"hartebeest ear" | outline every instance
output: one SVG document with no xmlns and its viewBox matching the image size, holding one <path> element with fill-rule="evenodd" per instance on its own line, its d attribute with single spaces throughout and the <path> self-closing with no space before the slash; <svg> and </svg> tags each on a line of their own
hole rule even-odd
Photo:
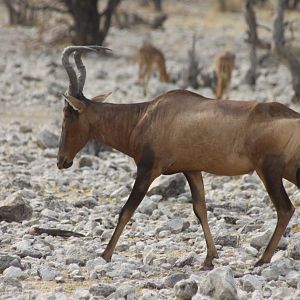
<svg viewBox="0 0 300 300">
<path fill-rule="evenodd" d="M 73 109 L 78 111 L 81 112 L 85 109 L 86 105 L 84 102 L 78 99 L 77 98 L 70 95 L 63 94 L 63 95 L 66 100 L 71 106 Z"/>
<path fill-rule="evenodd" d="M 112 93 L 113 92 L 109 92 L 109 93 L 98 95 L 92 98 L 91 100 L 95 102 L 104 102 L 108 96 L 109 97 Z"/>
</svg>

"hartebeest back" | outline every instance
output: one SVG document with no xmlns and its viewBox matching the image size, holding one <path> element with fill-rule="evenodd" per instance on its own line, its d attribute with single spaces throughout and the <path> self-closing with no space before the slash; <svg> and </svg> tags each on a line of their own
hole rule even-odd
<svg viewBox="0 0 300 300">
<path fill-rule="evenodd" d="M 132 157 L 137 164 L 137 173 L 134 185 L 128 200 L 121 211 L 118 223 L 111 239 L 102 256 L 109 262 L 118 240 L 125 226 L 142 200 L 154 179 L 163 174 L 183 173 L 187 179 L 191 190 L 194 211 L 202 226 L 207 246 L 207 255 L 203 265 L 209 268 L 213 267 L 212 261 L 217 253 L 208 224 L 202 176 L 202 170 L 213 174 L 230 176 L 245 174 L 256 171 L 265 186 L 278 214 L 278 222 L 274 233 L 263 255 L 256 265 L 269 262 L 279 242 L 294 211 L 282 182 L 283 177 L 300 187 L 300 114 L 279 103 L 261 103 L 246 101 L 213 100 L 185 90 L 176 90 L 165 93 L 150 102 L 134 104 L 120 104 L 98 103 L 83 96 L 82 90 L 85 77 L 80 57 L 81 52 L 90 49 L 95 50 L 95 47 L 73 47 L 64 49 L 63 62 L 69 75 L 70 83 L 69 92 L 65 95 L 66 101 L 57 165 L 60 169 L 70 167 L 76 154 L 91 138 L 104 143 Z M 68 61 L 68 55 L 75 50 L 75 61 L 81 73 L 78 82 Z"/>
</svg>

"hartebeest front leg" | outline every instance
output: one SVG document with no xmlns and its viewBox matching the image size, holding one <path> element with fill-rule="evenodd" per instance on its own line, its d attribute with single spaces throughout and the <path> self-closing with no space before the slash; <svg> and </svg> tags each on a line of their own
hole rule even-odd
<svg viewBox="0 0 300 300">
<path fill-rule="evenodd" d="M 134 213 L 136 209 L 141 202 L 145 195 L 151 183 L 152 183 L 156 176 L 153 176 L 153 173 L 151 169 L 144 168 L 142 167 L 138 167 L 136 179 L 130 195 L 127 201 L 123 207 L 120 213 L 118 223 L 112 236 L 107 246 L 102 255 L 102 256 L 106 261 L 110 261 L 114 250 L 121 234 L 124 228 Z"/>
<path fill-rule="evenodd" d="M 275 207 L 277 214 L 278 218 L 276 227 L 274 232 L 261 258 L 254 266 L 258 266 L 270 262 L 271 259 L 277 247 L 280 240 L 283 235 L 288 224 L 293 214 L 295 209 L 290 200 L 286 192 L 282 182 L 283 162 L 283 158 L 273 155 L 264 159 L 264 160 L 261 166 L 257 171 L 258 174 L 262 180 L 269 195 Z"/>
<path fill-rule="evenodd" d="M 207 255 L 205 260 L 203 264 L 204 269 L 213 269 L 212 259 L 218 257 L 217 251 L 210 231 L 208 223 L 206 206 L 205 199 L 204 187 L 201 172 L 190 172 L 185 174 L 187 179 L 191 190 L 193 205 L 193 209 L 196 215 L 199 220 L 203 230 L 206 242 L 207 248 Z"/>
</svg>

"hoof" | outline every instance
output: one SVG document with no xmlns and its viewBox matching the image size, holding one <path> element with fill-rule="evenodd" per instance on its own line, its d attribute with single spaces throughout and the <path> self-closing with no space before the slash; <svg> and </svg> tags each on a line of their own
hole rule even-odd
<svg viewBox="0 0 300 300">
<path fill-rule="evenodd" d="M 111 262 L 111 256 L 109 257 L 104 254 L 102 254 L 101 257 L 107 262 Z"/>
<path fill-rule="evenodd" d="M 208 271 L 213 270 L 214 266 L 213 264 L 209 265 L 206 265 L 204 263 L 200 269 L 200 271 Z"/>
<path fill-rule="evenodd" d="M 269 261 L 265 261 L 259 260 L 255 263 L 254 267 L 258 267 L 263 265 L 264 264 L 269 263 Z"/>
</svg>

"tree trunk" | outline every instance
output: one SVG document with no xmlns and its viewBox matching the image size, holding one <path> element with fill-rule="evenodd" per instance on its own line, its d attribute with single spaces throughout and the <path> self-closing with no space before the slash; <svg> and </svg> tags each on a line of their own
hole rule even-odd
<svg viewBox="0 0 300 300">
<path fill-rule="evenodd" d="M 246 22 L 248 26 L 248 32 L 247 30 L 248 38 L 248 42 L 253 43 L 257 46 L 265 49 L 269 49 L 271 45 L 267 42 L 260 39 L 259 39 L 257 31 L 257 24 L 256 15 L 254 10 L 255 0 L 245 0 L 244 5 L 244 14 Z"/>
<path fill-rule="evenodd" d="M 300 0 L 286 0 L 285 8 L 286 7 L 288 9 L 297 9 L 298 4 L 299 6 Z"/>
<path fill-rule="evenodd" d="M 75 35 L 72 42 L 76 45 L 80 45 L 101 44 L 102 42 L 99 30 L 99 26 L 100 18 L 97 8 L 97 0 L 87 0 L 83 1 L 79 0 L 63 0 L 74 20 L 74 25 Z"/>
<path fill-rule="evenodd" d="M 275 52 L 278 54 L 279 58 L 286 62 L 290 70 L 292 78 L 292 82 L 293 88 L 295 93 L 292 100 L 294 102 L 300 102 L 300 60 L 287 48 L 285 44 L 284 33 L 284 14 L 285 0 L 277 0 L 277 5 L 275 17 L 273 27 L 273 44 Z"/>
<path fill-rule="evenodd" d="M 73 43 L 77 45 L 92 45 L 90 44 L 102 45 L 107 34 L 111 23 L 111 19 L 113 12 L 121 0 L 109 0 L 106 7 L 103 12 L 99 14 L 97 5 L 99 0 L 63 0 L 74 20 L 74 25 L 75 35 L 73 38 Z"/>
<path fill-rule="evenodd" d="M 162 10 L 162 0 L 153 0 L 154 4 L 154 7 L 156 11 L 161 12 Z"/>
<path fill-rule="evenodd" d="M 252 0 L 245 0 L 245 6 L 244 13 L 246 22 L 248 26 L 248 31 L 249 41 L 251 45 L 250 52 L 249 50 L 249 55 L 250 67 L 246 75 L 246 81 L 249 85 L 254 86 L 256 82 L 256 67 L 257 61 L 256 50 L 256 46 L 258 42 L 257 27 L 256 17 L 254 9 L 254 1 Z"/>
<path fill-rule="evenodd" d="M 34 20 L 34 17 L 33 12 L 30 6 L 29 5 L 27 0 L 4 0 L 4 4 L 6 7 L 8 11 L 9 15 L 9 21 L 10 25 L 32 25 Z"/>
<path fill-rule="evenodd" d="M 250 67 L 248 71 L 247 72 L 245 80 L 246 80 L 247 84 L 248 84 L 251 86 L 255 86 L 256 82 L 257 74 L 256 75 L 257 60 L 256 49 L 255 44 L 252 44 L 251 47 L 249 54 L 250 62 Z"/>
</svg>

